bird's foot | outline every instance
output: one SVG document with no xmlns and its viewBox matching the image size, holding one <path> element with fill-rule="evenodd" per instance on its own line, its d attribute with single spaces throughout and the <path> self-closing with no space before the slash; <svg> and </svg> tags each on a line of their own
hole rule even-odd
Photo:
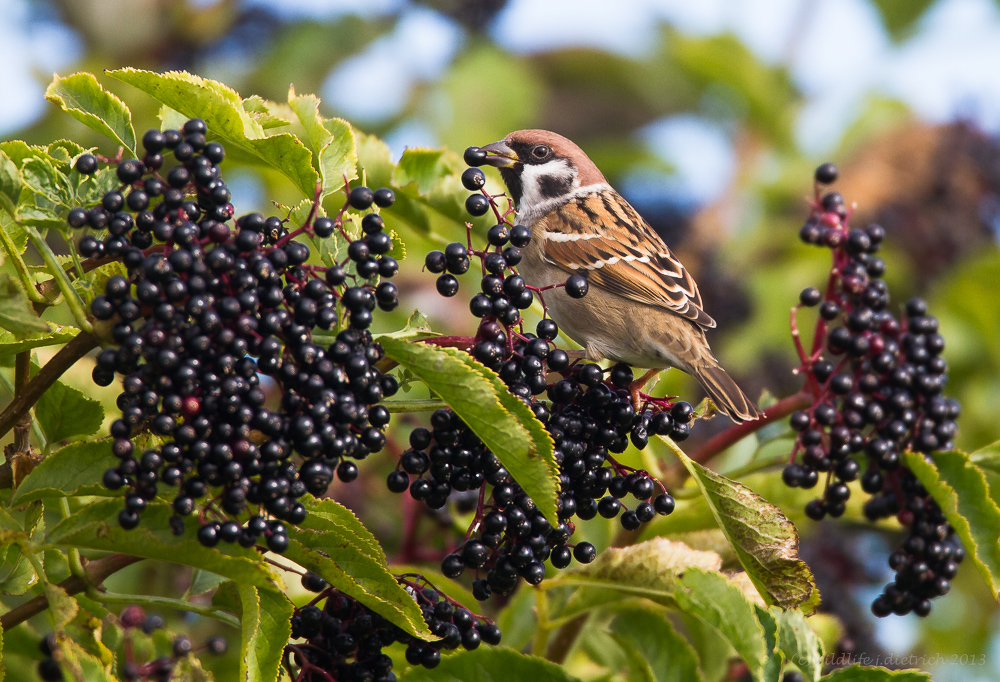
<svg viewBox="0 0 1000 682">
<path fill-rule="evenodd" d="M 638 379 L 632 382 L 627 389 L 630 395 L 634 410 L 638 412 L 641 405 L 641 389 L 656 375 L 662 370 L 660 369 L 650 369 Z"/>
</svg>

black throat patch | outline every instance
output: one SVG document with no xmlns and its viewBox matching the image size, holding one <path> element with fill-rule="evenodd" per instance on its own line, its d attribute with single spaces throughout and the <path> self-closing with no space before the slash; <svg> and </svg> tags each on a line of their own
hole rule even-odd
<svg viewBox="0 0 1000 682">
<path fill-rule="evenodd" d="M 508 167 L 501 167 L 499 170 L 502 178 L 515 205 L 515 208 L 519 206 L 523 192 L 521 179 L 521 175 L 523 168 L 523 164 L 517 162 L 514 166 Z"/>
</svg>

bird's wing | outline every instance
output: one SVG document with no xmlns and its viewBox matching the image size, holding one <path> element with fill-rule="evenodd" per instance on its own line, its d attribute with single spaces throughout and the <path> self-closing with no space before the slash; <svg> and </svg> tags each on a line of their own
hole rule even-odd
<svg viewBox="0 0 1000 682">
<path fill-rule="evenodd" d="M 635 210 L 615 190 L 608 189 L 579 197 L 550 212 L 539 221 L 543 255 L 546 261 L 572 274 L 579 274 L 587 278 L 590 283 L 632 300 L 668 310 L 705 328 L 715 327 L 715 320 L 702 309 L 702 299 L 694 280 L 665 243 Z"/>
</svg>

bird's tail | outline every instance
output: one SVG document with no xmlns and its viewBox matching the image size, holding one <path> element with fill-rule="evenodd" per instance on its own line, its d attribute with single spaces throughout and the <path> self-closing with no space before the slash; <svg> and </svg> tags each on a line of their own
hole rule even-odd
<svg viewBox="0 0 1000 682">
<path fill-rule="evenodd" d="M 704 363 L 690 368 L 692 373 L 698 380 L 703 389 L 721 411 L 736 422 L 751 421 L 758 419 L 760 414 L 754 405 L 722 367 L 717 364 Z"/>
</svg>

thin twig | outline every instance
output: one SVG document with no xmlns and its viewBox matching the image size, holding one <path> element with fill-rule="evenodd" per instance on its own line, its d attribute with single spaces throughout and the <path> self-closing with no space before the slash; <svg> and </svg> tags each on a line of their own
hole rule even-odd
<svg viewBox="0 0 1000 682">
<path fill-rule="evenodd" d="M 98 336 L 89 332 L 81 332 L 52 357 L 24 387 L 0 414 L 0 439 L 4 436 L 16 425 L 18 421 L 37 401 L 41 396 L 60 376 L 98 344 Z"/>
<path fill-rule="evenodd" d="M 694 461 L 702 464 L 745 437 L 759 430 L 765 426 L 811 404 L 813 398 L 805 392 L 799 392 L 783 399 L 766 409 L 757 420 L 735 424 L 710 439 L 689 456 Z"/>
<path fill-rule="evenodd" d="M 113 554 L 91 562 L 85 567 L 86 581 L 76 576 L 70 576 L 58 584 L 70 595 L 85 591 L 89 585 L 99 585 L 107 578 L 118 571 L 143 559 L 139 557 L 121 554 Z M 42 612 L 48 608 L 48 600 L 44 595 L 40 595 L 0 616 L 0 628 L 4 631 Z"/>
</svg>

